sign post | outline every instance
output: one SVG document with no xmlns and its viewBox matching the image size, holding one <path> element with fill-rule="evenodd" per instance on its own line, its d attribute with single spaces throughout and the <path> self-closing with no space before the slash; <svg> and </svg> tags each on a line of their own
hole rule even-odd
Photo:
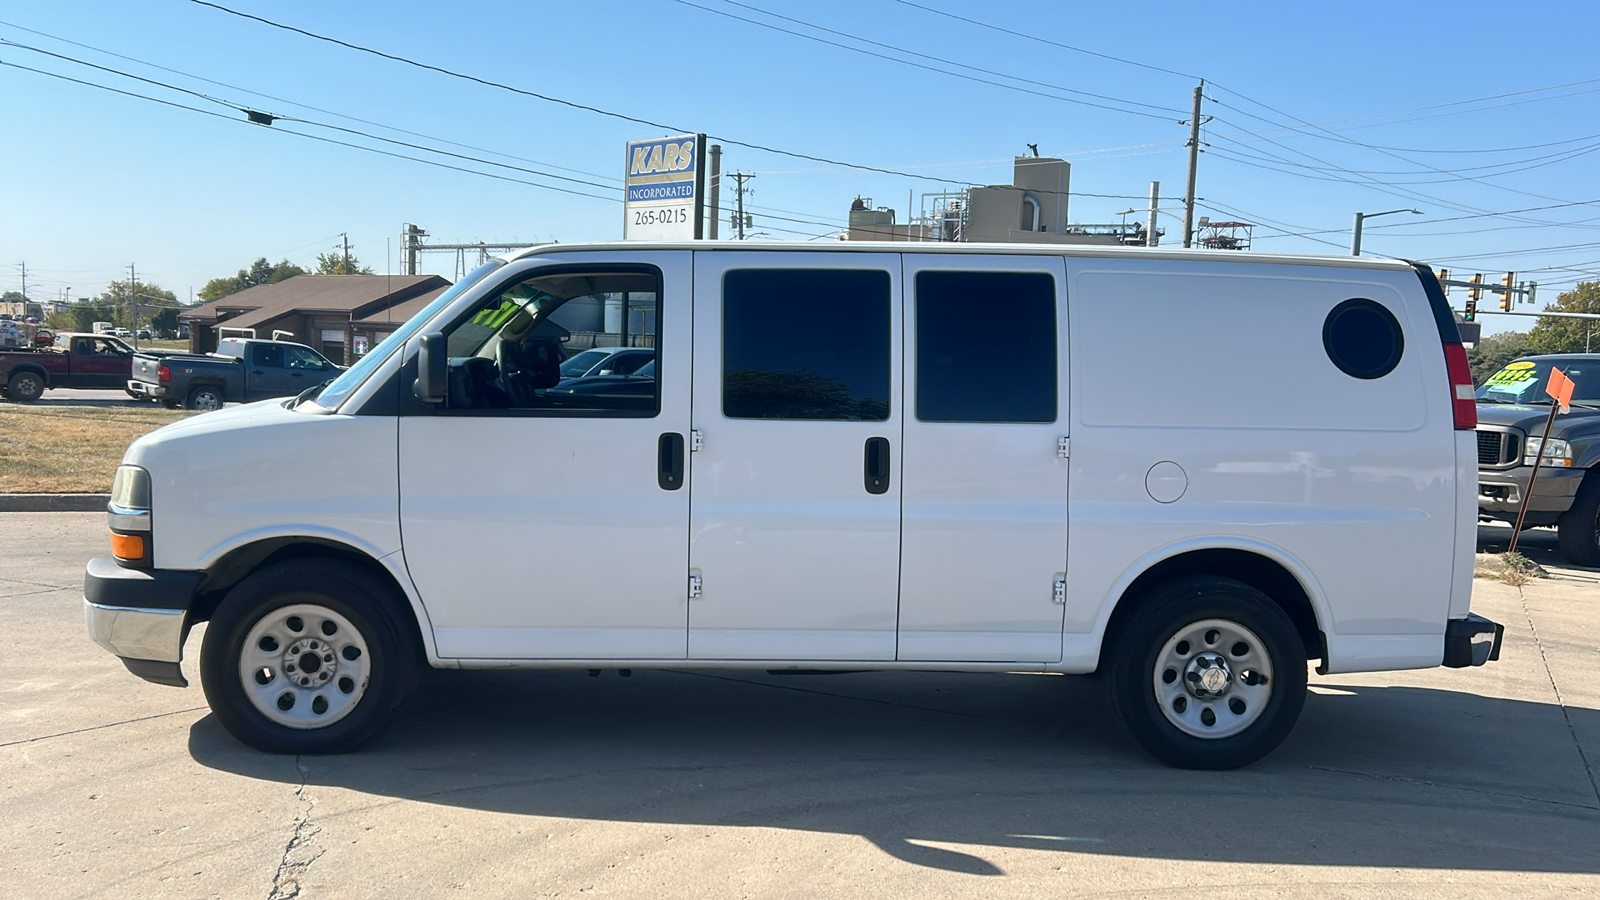
<svg viewBox="0 0 1600 900">
<path fill-rule="evenodd" d="M 1524 493 L 1507 552 L 1514 553 L 1537 478 L 1542 458 L 1546 454 L 1555 417 L 1559 413 L 1569 412 L 1571 399 L 1574 392 L 1575 383 L 1556 367 L 1552 366 L 1546 392 L 1551 398 L 1551 408 L 1531 473 L 1527 489 Z"/>
<path fill-rule="evenodd" d="M 695 240 L 703 237 L 704 221 L 702 202 L 704 191 L 705 135 L 693 134 L 627 143 L 625 162 L 625 206 L 624 240 Z"/>
</svg>

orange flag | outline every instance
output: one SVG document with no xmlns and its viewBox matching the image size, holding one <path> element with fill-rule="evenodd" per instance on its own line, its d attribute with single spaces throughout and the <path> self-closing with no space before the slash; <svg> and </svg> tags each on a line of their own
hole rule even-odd
<svg viewBox="0 0 1600 900">
<path fill-rule="evenodd" d="M 1575 385 L 1573 381 L 1562 373 L 1559 369 L 1552 367 L 1551 373 L 1546 389 L 1546 393 L 1560 404 L 1560 412 L 1564 414 L 1570 412 L 1570 404 L 1573 394 Z"/>
</svg>

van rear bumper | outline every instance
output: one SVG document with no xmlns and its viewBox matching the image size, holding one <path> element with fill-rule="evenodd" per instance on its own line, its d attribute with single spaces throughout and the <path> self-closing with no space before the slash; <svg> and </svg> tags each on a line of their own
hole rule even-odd
<svg viewBox="0 0 1600 900">
<path fill-rule="evenodd" d="M 1470 612 L 1466 618 L 1448 620 L 1446 630 L 1443 666 L 1456 668 L 1480 666 L 1499 659 L 1504 630 L 1504 626 Z"/>
<path fill-rule="evenodd" d="M 121 659 L 129 670 L 147 681 L 179 687 L 188 686 L 180 667 L 184 640 L 188 630 L 188 614 L 196 588 L 204 576 L 202 572 L 130 569 L 119 565 L 113 558 L 105 557 L 90 560 L 85 573 L 84 612 L 88 635 L 98 644 Z"/>
</svg>

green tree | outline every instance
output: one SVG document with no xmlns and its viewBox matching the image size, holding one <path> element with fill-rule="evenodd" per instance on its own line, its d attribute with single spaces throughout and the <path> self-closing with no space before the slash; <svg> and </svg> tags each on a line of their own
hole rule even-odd
<svg viewBox="0 0 1600 900">
<path fill-rule="evenodd" d="M 276 283 L 298 275 L 308 274 L 306 270 L 283 259 L 276 263 L 269 263 L 265 257 L 260 257 L 246 269 L 240 269 L 235 276 L 212 279 L 205 284 L 199 293 L 200 300 L 211 301 L 259 285 Z"/>
<path fill-rule="evenodd" d="M 343 255 L 338 253 L 319 254 L 315 275 L 370 275 L 375 274 L 371 268 L 363 266 L 353 253 L 347 261 Z"/>
<path fill-rule="evenodd" d="M 0 303 L 19 303 L 26 302 L 24 295 L 16 291 L 7 291 L 0 295 Z"/>
<path fill-rule="evenodd" d="M 1600 321 L 1594 320 L 1555 318 L 1541 318 L 1529 334 L 1529 352 L 1542 354 L 1588 352 L 1591 347 L 1600 348 L 1600 340 L 1590 341 L 1591 329 L 1600 339 Z M 1600 282 L 1580 282 L 1572 289 L 1560 294 L 1554 303 L 1546 305 L 1545 312 L 1559 312 L 1600 313 Z"/>
<path fill-rule="evenodd" d="M 1515 358 L 1529 354 L 1529 335 L 1518 332 L 1505 332 L 1480 339 L 1476 346 L 1467 352 L 1475 385 L 1482 385 L 1485 380 Z"/>
<path fill-rule="evenodd" d="M 92 318 L 88 321 L 110 321 L 118 326 L 127 328 L 148 327 L 151 316 L 162 308 L 178 308 L 182 306 L 173 293 L 162 288 L 156 284 L 142 281 L 137 283 L 137 295 L 135 299 L 130 282 L 113 280 L 94 302 L 97 310 L 102 310 L 109 314 L 98 318 Z M 137 310 L 137 322 L 134 316 Z"/>
</svg>

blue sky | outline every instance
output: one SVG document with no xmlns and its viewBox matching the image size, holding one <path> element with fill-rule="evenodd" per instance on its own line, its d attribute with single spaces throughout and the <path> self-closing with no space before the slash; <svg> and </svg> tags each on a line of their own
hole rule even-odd
<svg viewBox="0 0 1600 900">
<path fill-rule="evenodd" d="M 1256 250 L 1347 254 L 1352 213 L 1414 207 L 1424 211 L 1368 221 L 1365 251 L 1430 260 L 1457 273 L 1516 271 L 1540 284 L 1541 299 L 1600 272 L 1600 201 L 1600 153 L 1600 73 L 1591 49 L 1600 6 L 1573 2 L 1512 8 L 1500 3 L 1201 4 L 903 0 L 592 0 L 580 3 L 329 3 L 219 0 L 220 5 L 434 66 L 680 129 L 724 137 L 724 170 L 753 172 L 756 229 L 773 238 L 803 240 L 837 231 L 857 194 L 905 214 L 909 195 L 1011 180 L 1011 157 L 1031 144 L 1072 162 L 1072 222 L 1116 222 L 1160 180 L 1163 197 L 1182 198 L 1188 107 L 1197 76 L 1208 80 L 1199 213 L 1256 222 Z M 623 145 L 669 132 L 465 81 L 308 38 L 186 0 L 129 3 L 15 0 L 1 8 L 0 112 L 7 139 L 0 141 L 0 290 L 17 290 L 25 261 L 31 297 L 96 294 L 129 265 L 181 297 L 261 256 L 309 264 L 347 233 L 357 256 L 380 272 L 397 267 L 402 223 L 419 223 L 439 242 L 619 239 Z M 497 180 L 296 136 L 293 130 L 515 179 Z M 206 110 L 207 116 L 14 68 L 21 65 Z M 882 174 L 749 149 L 736 141 L 906 173 Z M 36 52 L 42 50 L 204 94 L 221 103 Z M 326 128 L 330 125 L 473 157 L 450 158 Z M 305 121 L 250 126 L 238 106 Z M 424 254 L 424 269 L 453 275 L 453 254 Z M 1530 325 L 1530 320 L 1488 319 L 1489 331 Z M 1043 40 L 1004 33 L 929 10 L 951 13 Z M 895 62 L 776 30 L 780 29 L 894 58 Z"/>
</svg>

